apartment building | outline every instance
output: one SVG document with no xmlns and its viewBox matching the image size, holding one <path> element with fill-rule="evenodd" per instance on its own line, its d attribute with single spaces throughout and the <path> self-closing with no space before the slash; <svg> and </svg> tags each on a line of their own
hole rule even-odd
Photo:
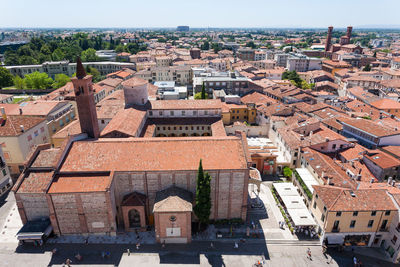
<svg viewBox="0 0 400 267">
<path fill-rule="evenodd" d="M 6 66 L 12 75 L 18 75 L 21 77 L 34 72 L 43 72 L 47 73 L 50 77 L 54 78 L 56 74 L 63 74 L 71 76 L 76 72 L 76 63 L 71 63 L 68 61 L 58 61 L 56 62 L 45 62 L 39 65 L 26 65 L 10 66 Z M 105 75 L 124 69 L 124 68 L 135 69 L 135 64 L 131 63 L 123 62 L 87 62 L 83 63 L 84 67 L 89 66 L 97 69 L 101 74 L 101 75 Z"/>
<path fill-rule="evenodd" d="M 291 55 L 287 58 L 287 62 L 286 67 L 289 71 L 304 72 L 315 70 L 321 70 L 322 68 L 322 60 L 317 58 L 310 58 L 304 55 L 300 54 L 289 54 Z"/>
<path fill-rule="evenodd" d="M 346 246 L 379 246 L 387 233 L 394 217 L 398 215 L 398 209 L 394 204 L 386 189 L 379 189 L 375 188 L 369 189 L 352 189 L 326 185 L 313 185 L 314 190 L 311 210 L 319 226 L 320 232 L 323 236 L 324 241 L 328 244 L 340 244 Z"/>
<path fill-rule="evenodd" d="M 40 144 L 50 142 L 50 137 L 48 131 L 47 122 L 45 118 L 34 116 L 36 117 L 24 116 L 9 116 L 7 115 L 2 118 L 3 122 L 0 126 L 0 143 L 2 146 L 5 160 L 10 169 L 11 174 L 13 178 L 16 178 L 23 169 L 25 160 L 33 147 Z"/>
<path fill-rule="evenodd" d="M 254 104 L 245 104 L 223 103 L 222 106 L 222 118 L 224 125 L 229 125 L 233 123 L 238 121 L 241 122 L 246 122 L 250 124 L 252 124 L 256 123 L 257 110 Z"/>
<path fill-rule="evenodd" d="M 0 149 L 0 197 L 4 194 L 12 187 L 13 183 L 11 177 L 10 172 L 5 160 L 4 155 L 2 148 L 1 146 Z"/>
</svg>

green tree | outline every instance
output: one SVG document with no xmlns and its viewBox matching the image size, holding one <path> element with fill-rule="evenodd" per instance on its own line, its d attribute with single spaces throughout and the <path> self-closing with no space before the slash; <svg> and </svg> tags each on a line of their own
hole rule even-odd
<svg viewBox="0 0 400 267">
<path fill-rule="evenodd" d="M 96 54 L 96 50 L 92 48 L 88 48 L 87 50 L 83 51 L 82 50 L 81 57 L 82 61 L 85 62 L 94 62 L 99 60 L 99 58 Z"/>
<path fill-rule="evenodd" d="M 31 89 L 46 89 L 51 88 L 51 86 L 53 82 L 52 78 L 49 77 L 47 73 L 34 72 L 30 74 L 25 75 L 24 82 L 26 86 L 26 88 Z"/>
<path fill-rule="evenodd" d="M 202 96 L 201 92 L 199 92 L 195 94 L 194 97 L 195 100 L 199 100 L 203 99 Z M 206 92 L 206 100 L 208 98 L 208 94 Z"/>
<path fill-rule="evenodd" d="M 92 82 L 97 82 L 103 79 L 103 75 L 102 77 L 101 74 L 97 69 L 93 67 L 87 66 L 86 69 L 87 74 L 91 75 L 93 76 L 92 80 L 94 81 Z"/>
<path fill-rule="evenodd" d="M 53 61 L 60 61 L 64 59 L 65 57 L 65 55 L 61 48 L 56 48 L 58 49 L 55 49 L 51 55 Z"/>
<path fill-rule="evenodd" d="M 16 52 L 11 50 L 7 50 L 4 55 L 5 57 L 4 64 L 7 65 L 17 65 L 19 64 L 19 60 L 18 56 Z"/>
<path fill-rule="evenodd" d="M 292 171 L 289 167 L 285 166 L 283 169 L 283 173 L 285 177 L 290 178 L 292 177 Z"/>
<path fill-rule="evenodd" d="M 116 46 L 115 51 L 118 53 L 124 52 L 124 45 L 122 44 L 120 44 Z"/>
<path fill-rule="evenodd" d="M 7 87 L 13 85 L 13 77 L 9 70 L 3 67 L 0 67 L 0 89 L 4 87 Z"/>
<path fill-rule="evenodd" d="M 70 81 L 70 79 L 67 75 L 63 74 L 56 74 L 55 77 L 54 81 L 52 85 L 53 88 L 59 88 L 63 86 Z"/>
<path fill-rule="evenodd" d="M 368 71 L 366 72 L 371 71 L 371 67 L 370 64 L 367 64 L 363 69 L 363 71 Z"/>
<path fill-rule="evenodd" d="M 253 41 L 249 41 L 246 45 L 246 47 L 251 47 L 249 48 L 255 49 L 256 47 L 256 46 Z"/>
<path fill-rule="evenodd" d="M 197 178 L 196 195 L 194 211 L 195 214 L 199 220 L 199 230 L 201 224 L 207 224 L 209 220 L 209 217 L 211 213 L 211 199 L 210 195 L 211 189 L 210 185 L 211 179 L 210 175 L 206 172 L 204 172 L 202 165 L 202 160 L 200 159 Z"/>
<path fill-rule="evenodd" d="M 206 94 L 205 85 L 203 81 L 201 92 L 201 99 L 206 99 L 207 95 Z"/>
<path fill-rule="evenodd" d="M 34 57 L 30 56 L 24 55 L 18 58 L 18 63 L 21 65 L 34 65 L 39 64 L 38 59 L 37 61 Z"/>
<path fill-rule="evenodd" d="M 201 50 L 209 50 L 210 49 L 210 45 L 208 41 L 204 41 L 202 45 L 201 46 Z"/>
<path fill-rule="evenodd" d="M 20 76 L 16 75 L 13 79 L 13 82 L 16 89 L 23 89 L 25 88 L 24 79 L 23 80 Z"/>
</svg>

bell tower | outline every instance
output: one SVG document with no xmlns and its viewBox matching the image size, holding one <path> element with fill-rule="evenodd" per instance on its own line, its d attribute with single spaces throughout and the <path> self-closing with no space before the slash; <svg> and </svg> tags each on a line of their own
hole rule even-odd
<svg viewBox="0 0 400 267">
<path fill-rule="evenodd" d="M 78 56 L 77 62 L 76 77 L 71 78 L 74 87 L 74 91 L 77 105 L 80 124 L 82 132 L 88 134 L 88 137 L 94 138 L 98 138 L 100 134 L 99 129 L 96 108 L 94 97 L 94 93 L 92 83 L 92 75 L 86 75 L 85 70 L 79 57 Z"/>
</svg>

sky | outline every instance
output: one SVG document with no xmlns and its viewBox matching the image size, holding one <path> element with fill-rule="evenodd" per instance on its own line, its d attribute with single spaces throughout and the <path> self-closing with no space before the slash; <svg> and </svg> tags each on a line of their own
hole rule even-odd
<svg viewBox="0 0 400 267">
<path fill-rule="evenodd" d="M 12 0 L 0 0 L 0 28 L 11 27 L 27 28 L 90 27 L 113 28 L 174 27 L 181 25 L 187 25 L 191 27 L 260 27 L 264 28 L 283 27 L 291 27 L 300 28 L 304 27 L 319 28 L 325 28 L 330 25 L 337 27 L 375 25 L 395 25 L 400 27 L 400 0 L 272 0 L 165 0 L 127 0 L 121 1 L 99 0 L 24 0 L 20 1 Z"/>
</svg>

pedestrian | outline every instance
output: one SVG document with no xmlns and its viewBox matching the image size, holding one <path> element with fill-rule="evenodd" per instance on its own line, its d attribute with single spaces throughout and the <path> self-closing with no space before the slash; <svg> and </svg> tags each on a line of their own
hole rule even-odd
<svg viewBox="0 0 400 267">
<path fill-rule="evenodd" d="M 67 257 L 65 264 L 69 267 L 71 266 L 69 265 L 73 262 L 68 258 Z"/>
<path fill-rule="evenodd" d="M 354 265 L 356 267 L 358 266 L 358 261 L 356 257 L 354 255 L 353 259 Z"/>
<path fill-rule="evenodd" d="M 212 241 L 210 245 L 211 249 L 214 249 L 214 246 Z"/>
<path fill-rule="evenodd" d="M 140 242 L 136 243 L 136 249 L 139 250 L 140 246 Z"/>
<path fill-rule="evenodd" d="M 163 240 L 162 244 L 162 248 L 165 248 L 165 240 Z"/>
<path fill-rule="evenodd" d="M 88 238 L 90 237 L 86 237 L 85 240 L 85 244 L 88 245 Z"/>
<path fill-rule="evenodd" d="M 128 247 L 127 252 L 128 256 L 130 256 L 130 249 Z"/>
<path fill-rule="evenodd" d="M 238 244 L 235 240 L 234 248 L 237 249 L 238 249 Z"/>
<path fill-rule="evenodd" d="M 308 248 L 307 251 L 307 258 L 310 260 L 312 260 L 312 257 L 310 248 Z"/>
</svg>

